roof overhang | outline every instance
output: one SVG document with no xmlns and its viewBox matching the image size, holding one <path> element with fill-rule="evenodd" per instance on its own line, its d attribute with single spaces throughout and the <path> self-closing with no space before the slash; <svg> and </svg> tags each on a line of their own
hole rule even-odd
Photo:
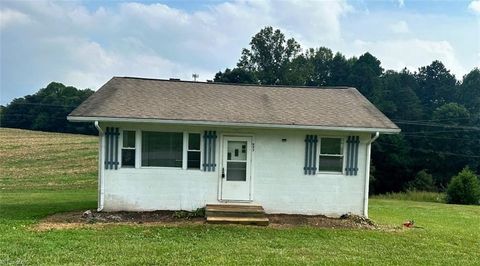
<svg viewBox="0 0 480 266">
<path fill-rule="evenodd" d="M 93 122 L 97 121 L 102 122 L 117 122 L 140 123 L 154 123 L 159 124 L 182 125 L 206 126 L 227 127 L 260 128 L 283 129 L 294 129 L 317 130 L 339 131 L 360 132 L 373 132 L 371 133 L 379 132 L 385 134 L 394 134 L 402 131 L 398 128 L 378 128 L 358 127 L 336 126 L 307 125 L 287 124 L 250 123 L 238 122 L 207 121 L 189 120 L 173 120 L 149 118 L 130 118 L 108 117 L 94 117 L 72 116 L 67 116 L 67 120 L 73 122 Z"/>
</svg>

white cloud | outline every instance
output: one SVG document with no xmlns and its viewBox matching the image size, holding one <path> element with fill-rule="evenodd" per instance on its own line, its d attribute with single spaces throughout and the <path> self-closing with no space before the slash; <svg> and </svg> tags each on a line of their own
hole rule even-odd
<svg viewBox="0 0 480 266">
<path fill-rule="evenodd" d="M 409 32 L 409 28 L 407 23 L 406 22 L 402 20 L 403 21 L 399 21 L 390 25 L 390 29 L 395 33 L 407 33 Z"/>
<path fill-rule="evenodd" d="M 16 97 L 31 93 L 51 81 L 58 81 L 81 88 L 88 87 L 95 89 L 113 76 L 140 76 L 164 78 L 175 77 L 190 79 L 192 73 L 200 73 L 200 80 L 212 79 L 216 71 L 234 66 L 240 56 L 241 49 L 247 47 L 252 36 L 262 28 L 269 25 L 282 30 L 287 37 L 294 37 L 305 48 L 325 46 L 349 55 L 356 55 L 369 50 L 387 66 L 402 68 L 406 65 L 416 67 L 430 63 L 434 59 L 442 60 L 457 73 L 463 71 L 453 48 L 454 40 L 443 41 L 431 41 L 439 38 L 422 36 L 409 40 L 396 40 L 399 36 L 405 38 L 415 34 L 408 29 L 415 29 L 415 33 L 420 32 L 418 19 L 412 19 L 401 14 L 380 13 L 376 10 L 367 13 L 355 9 L 345 0 L 328 1 L 272 0 L 235 0 L 227 2 L 209 2 L 197 11 L 186 10 L 159 3 L 111 2 L 97 8 L 85 5 L 80 1 L 67 2 L 35 1 L 2 1 L 0 21 L 2 54 L 0 58 L 1 70 L 0 88 L 2 95 L 1 103 L 5 103 Z M 423 26 L 428 26 L 428 32 L 434 34 L 430 24 L 438 24 L 438 20 L 422 14 Z M 16 30 L 13 25 L 22 25 L 21 32 Z M 457 28 L 465 29 L 461 20 Z M 352 45 L 353 39 L 362 41 Z M 465 49 L 469 59 L 472 53 Z M 456 23 L 447 23 L 453 27 Z"/>
<path fill-rule="evenodd" d="M 480 14 L 480 0 L 474 0 L 468 5 L 468 9 L 472 11 L 477 14 Z"/>
<path fill-rule="evenodd" d="M 415 71 L 421 66 L 429 65 L 434 60 L 439 60 L 443 62 L 447 68 L 451 70 L 459 79 L 466 71 L 457 58 L 454 50 L 451 44 L 447 41 L 430 41 L 418 39 L 410 39 L 408 40 L 393 40 L 370 42 L 369 41 L 357 40 L 354 43 L 355 50 L 358 55 L 368 51 L 380 59 L 384 68 L 389 69 L 400 70 L 406 67 L 410 70 Z"/>
<path fill-rule="evenodd" d="M 58 56 L 63 55 L 63 62 L 67 65 L 74 64 L 75 68 L 66 68 L 59 77 L 67 84 L 74 84 L 81 88 L 87 88 L 97 89 L 92 85 L 100 85 L 113 76 L 136 76 L 156 78 L 163 77 L 176 77 L 179 73 L 190 70 L 188 66 L 184 66 L 170 61 L 147 50 L 140 51 L 141 49 L 134 53 L 129 53 L 110 51 L 106 50 L 98 43 L 92 41 L 76 38 L 63 37 L 46 40 L 45 44 L 52 47 L 59 47 L 56 52 Z M 135 43 L 137 48 L 142 48 L 141 44 Z M 187 78 L 185 75 L 180 78 Z"/>
<path fill-rule="evenodd" d="M 5 6 L 12 7 L 2 9 L 1 23 L 3 29 L 6 25 L 34 19 L 36 23 L 22 30 L 22 34 L 17 34 L 13 31 L 8 32 L 2 36 L 2 65 L 9 65 L 8 69 L 2 69 L 1 85 L 3 97 L 23 96 L 27 92 L 15 92 L 14 88 L 28 88 L 29 93 L 44 85 L 39 82 L 54 80 L 80 87 L 97 88 L 114 75 L 131 75 L 163 78 L 174 77 L 190 79 L 193 72 L 199 73 L 201 80 L 211 79 L 217 71 L 234 66 L 240 55 L 241 48 L 248 46 L 251 36 L 267 25 L 279 28 L 289 37 L 294 37 L 307 46 L 332 43 L 341 41 L 341 32 L 340 18 L 353 9 L 344 0 L 330 1 L 300 1 L 296 0 L 274 1 L 237 0 L 231 2 L 215 3 L 200 11 L 187 11 L 175 8 L 165 4 L 125 2 L 100 7 L 95 10 L 89 9 L 80 2 L 27 1 L 7 2 Z M 18 78 L 26 69 L 35 74 L 23 79 Z"/>
<path fill-rule="evenodd" d="M 30 22 L 30 18 L 25 14 L 16 10 L 11 9 L 7 8 L 2 8 L 4 9 L 0 9 L 0 29 L 3 29 L 10 25 L 15 24 L 23 24 L 29 22 Z"/>
<path fill-rule="evenodd" d="M 400 7 L 404 7 L 405 5 L 404 0 L 398 0 L 398 6 Z"/>
</svg>

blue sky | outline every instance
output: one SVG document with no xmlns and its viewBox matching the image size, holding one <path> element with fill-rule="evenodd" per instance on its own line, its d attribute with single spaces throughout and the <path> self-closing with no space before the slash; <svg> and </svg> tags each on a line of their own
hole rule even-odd
<svg viewBox="0 0 480 266">
<path fill-rule="evenodd" d="M 442 61 L 459 79 L 475 67 L 480 66 L 480 0 L 468 1 L 411 1 L 407 0 L 375 1 L 354 1 L 342 0 L 320 1 L 281 0 L 195 1 L 70 1 L 66 2 L 46 1 L 8 1 L 2 0 L 0 7 L 0 104 L 6 104 L 14 98 L 33 93 L 53 80 L 81 88 L 96 89 L 113 76 L 137 76 L 163 78 L 176 77 L 189 80 L 192 73 L 199 73 L 201 80 L 212 79 L 216 72 L 235 65 L 240 55 L 241 49 L 248 46 L 251 36 L 267 25 L 281 29 L 288 37 L 293 37 L 302 44 L 303 48 L 325 46 L 349 56 L 358 56 L 368 51 L 380 59 L 384 68 L 398 70 L 404 67 L 414 70 L 437 59 Z"/>
</svg>

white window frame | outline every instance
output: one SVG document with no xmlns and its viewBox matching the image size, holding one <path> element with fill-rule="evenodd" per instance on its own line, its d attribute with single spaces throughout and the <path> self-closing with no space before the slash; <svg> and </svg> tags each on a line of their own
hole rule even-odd
<svg viewBox="0 0 480 266">
<path fill-rule="evenodd" d="M 340 175 L 345 175 L 345 167 L 346 162 L 345 158 L 346 152 L 346 137 L 342 136 L 335 136 L 321 135 L 323 136 L 318 136 L 317 155 L 317 159 L 316 157 L 317 162 L 316 164 L 317 170 L 317 174 L 321 174 Z M 320 171 L 320 156 L 342 157 L 342 169 L 340 172 L 334 171 Z M 321 147 L 322 139 L 325 138 L 329 138 L 340 139 L 341 143 L 341 149 L 342 153 L 341 155 L 331 154 L 321 154 Z"/>
<path fill-rule="evenodd" d="M 119 168 L 129 169 L 138 168 L 137 166 L 138 158 L 138 130 L 134 129 L 129 129 L 125 128 L 120 130 L 120 136 L 119 134 L 120 141 L 118 142 L 119 148 L 118 146 L 119 151 L 120 151 L 118 155 L 119 163 Z M 134 166 L 123 167 L 122 162 L 123 151 L 124 149 L 129 150 L 135 150 L 135 157 Z M 123 139 L 124 131 L 130 131 L 135 132 L 135 147 L 124 147 L 123 143 Z"/>
<path fill-rule="evenodd" d="M 164 130 L 156 130 L 126 129 L 122 129 L 122 135 L 124 131 L 136 131 L 136 149 L 135 168 L 144 169 L 159 169 L 178 170 L 201 171 L 203 163 L 203 148 L 204 142 L 203 137 L 203 133 L 199 131 L 188 131 Z M 182 152 L 182 166 L 180 167 L 150 166 L 141 166 L 142 158 L 142 152 L 143 142 L 142 138 L 143 132 L 157 132 L 164 133 L 162 132 L 175 133 L 183 133 Z M 200 169 L 187 169 L 188 151 L 188 134 L 200 134 Z M 122 136 L 122 140 L 119 147 L 123 147 L 123 134 Z M 121 152 L 120 154 L 120 161 L 121 159 Z M 132 167 L 130 167 L 123 169 L 128 169 Z M 196 149 L 191 151 L 197 151 Z"/>
<path fill-rule="evenodd" d="M 203 134 L 202 132 L 192 131 L 185 131 L 184 134 L 184 145 L 183 150 L 184 150 L 183 154 L 183 158 L 182 169 L 187 170 L 191 170 L 195 171 L 196 170 L 202 170 L 203 158 Z M 199 169 L 190 168 L 190 169 L 188 167 L 188 152 L 191 151 L 200 152 L 200 165 Z M 189 134 L 199 134 L 200 138 L 200 144 L 199 150 L 190 150 L 189 147 Z"/>
</svg>

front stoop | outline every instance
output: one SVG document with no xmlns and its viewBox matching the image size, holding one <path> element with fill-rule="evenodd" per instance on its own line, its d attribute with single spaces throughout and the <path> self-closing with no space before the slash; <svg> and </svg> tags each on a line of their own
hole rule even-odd
<svg viewBox="0 0 480 266">
<path fill-rule="evenodd" d="M 262 206 L 257 205 L 235 204 L 206 204 L 206 219 L 208 223 L 223 224 L 233 223 L 238 224 L 258 225 L 262 226 L 266 226 L 269 224 L 269 220 L 266 216 L 265 212 Z"/>
</svg>

